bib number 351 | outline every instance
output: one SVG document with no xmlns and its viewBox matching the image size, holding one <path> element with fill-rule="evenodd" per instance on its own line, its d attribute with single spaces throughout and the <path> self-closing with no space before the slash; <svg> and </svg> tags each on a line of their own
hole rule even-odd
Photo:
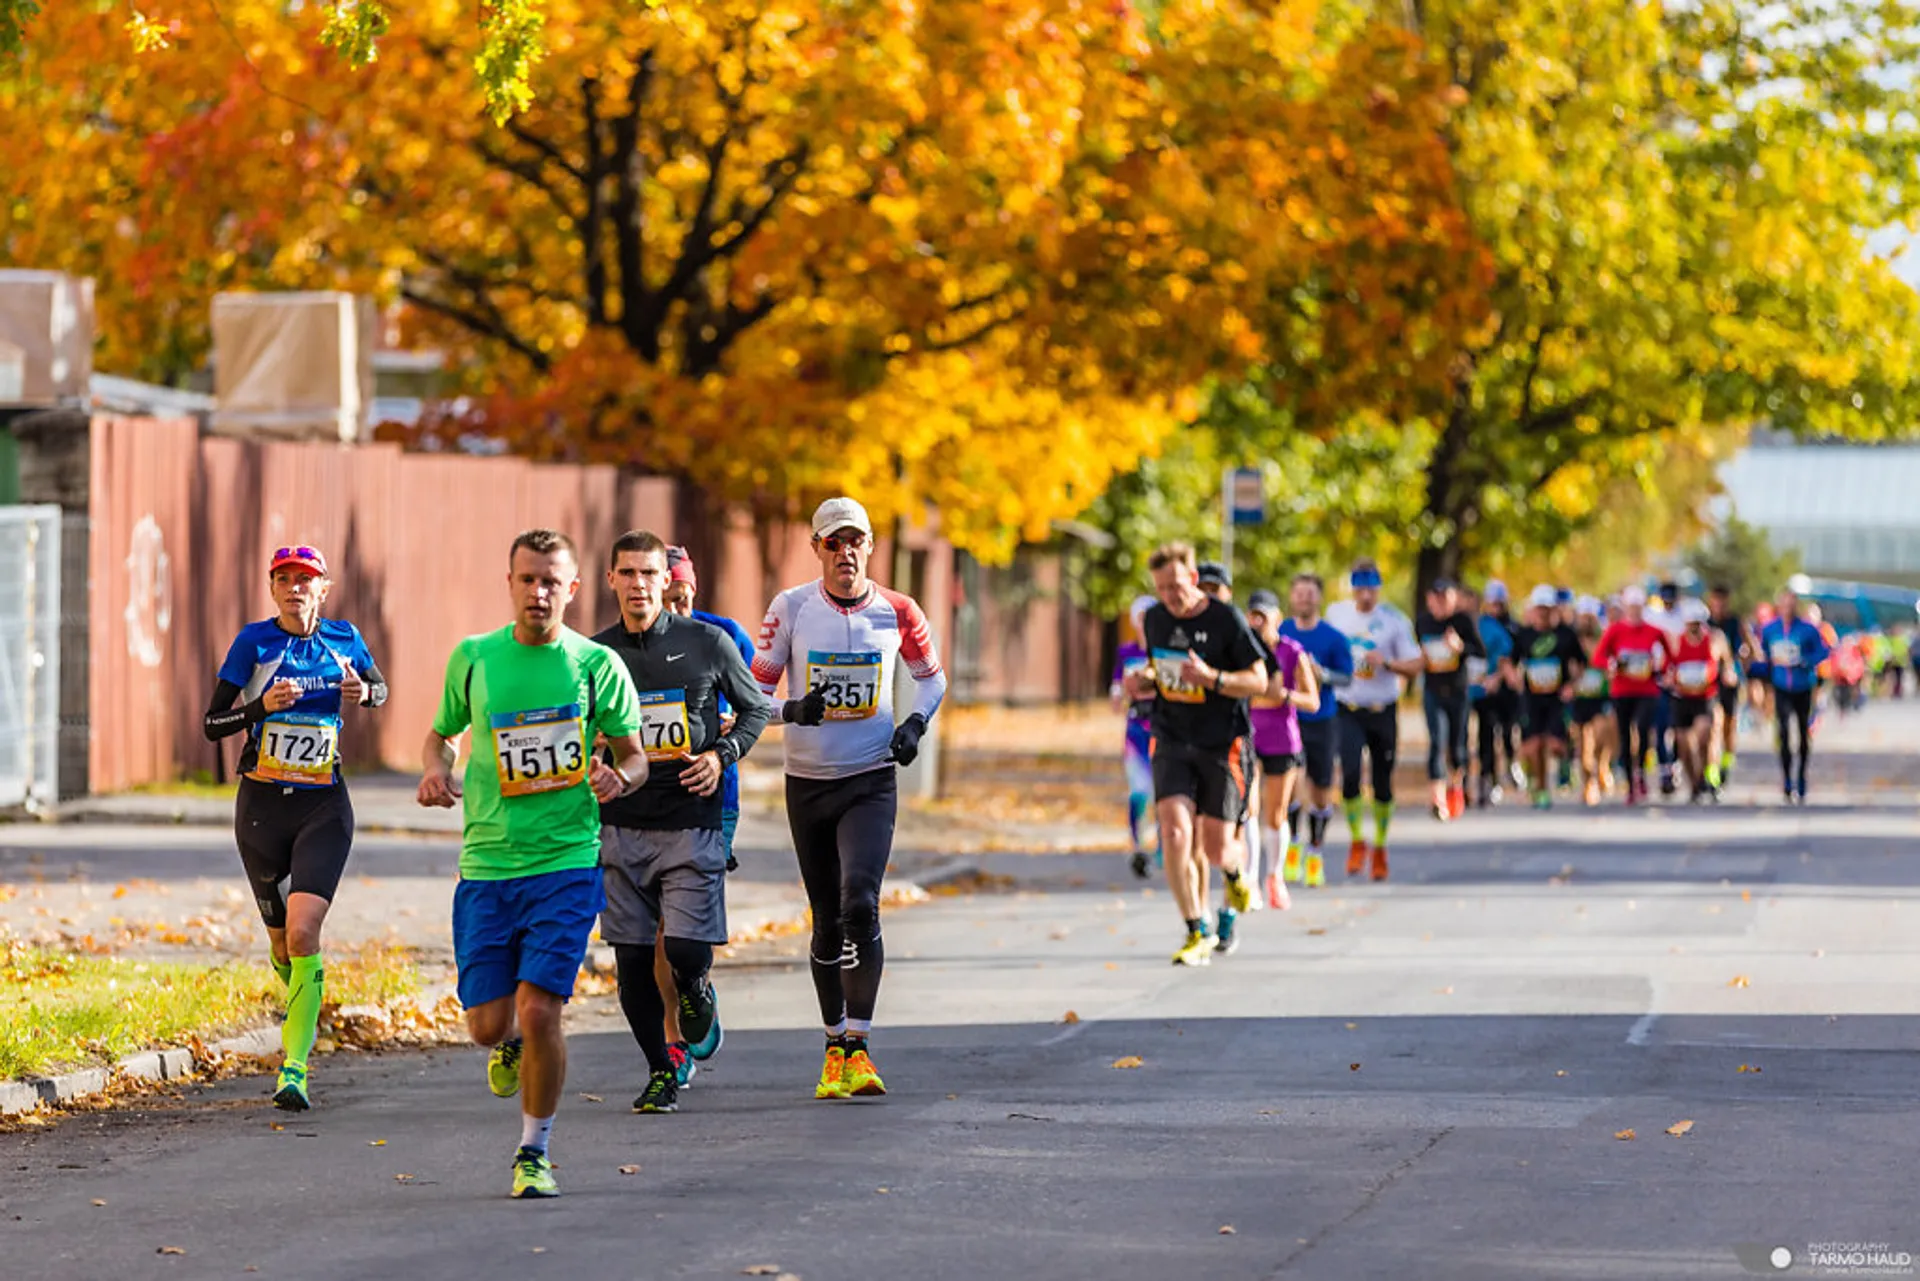
<svg viewBox="0 0 1920 1281">
<path fill-rule="evenodd" d="M 821 691 L 826 703 L 826 718 L 830 720 L 852 720 L 872 718 L 877 712 L 881 678 L 881 655 L 877 653 L 835 653 L 811 652 L 808 659 L 807 688 L 809 692 Z"/>
<path fill-rule="evenodd" d="M 569 788 L 585 781 L 587 763 L 584 724 L 579 704 L 495 715 L 492 724 L 502 797 L 516 797 Z"/>
</svg>

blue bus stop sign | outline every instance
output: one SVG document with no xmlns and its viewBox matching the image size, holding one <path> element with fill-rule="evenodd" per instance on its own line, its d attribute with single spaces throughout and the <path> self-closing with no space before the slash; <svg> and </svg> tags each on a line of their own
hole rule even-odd
<svg viewBox="0 0 1920 1281">
<path fill-rule="evenodd" d="M 1229 483 L 1229 506 L 1231 523 L 1236 526 L 1257 525 L 1264 521 L 1263 475 L 1257 468 L 1236 468 L 1231 473 Z"/>
</svg>

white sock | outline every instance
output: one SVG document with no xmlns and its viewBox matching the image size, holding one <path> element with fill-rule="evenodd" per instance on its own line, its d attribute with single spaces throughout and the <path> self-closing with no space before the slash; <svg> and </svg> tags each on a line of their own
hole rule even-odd
<svg viewBox="0 0 1920 1281">
<path fill-rule="evenodd" d="M 538 1118 L 523 1114 L 523 1129 L 521 1146 L 544 1153 L 548 1151 L 554 1120 L 553 1116 Z"/>
<path fill-rule="evenodd" d="M 1288 849 L 1287 828 L 1284 822 L 1280 826 L 1266 829 L 1266 842 L 1273 849 L 1279 852 L 1275 866 L 1272 870 L 1277 873 L 1283 871 L 1283 864 L 1277 860 L 1283 860 Z"/>
</svg>

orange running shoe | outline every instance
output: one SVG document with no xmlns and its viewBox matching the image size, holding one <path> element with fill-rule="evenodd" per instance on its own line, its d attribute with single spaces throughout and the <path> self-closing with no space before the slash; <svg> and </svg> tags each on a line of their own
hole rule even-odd
<svg viewBox="0 0 1920 1281">
<path fill-rule="evenodd" d="M 1277 871 L 1267 874 L 1265 886 L 1267 906 L 1273 909 L 1286 910 L 1292 906 L 1291 897 L 1281 873 Z"/>
<path fill-rule="evenodd" d="M 1364 840 L 1356 838 L 1351 841 L 1346 871 L 1349 878 L 1361 875 L 1365 866 L 1369 848 Z"/>
<path fill-rule="evenodd" d="M 1463 787 L 1454 787 L 1449 789 L 1448 798 L 1450 817 L 1454 819 L 1459 819 L 1464 815 L 1466 808 L 1466 795 Z"/>
<path fill-rule="evenodd" d="M 1371 879 L 1376 882 L 1385 881 L 1388 877 L 1389 873 L 1387 848 L 1383 845 L 1377 845 L 1372 848 L 1371 855 Z"/>
</svg>

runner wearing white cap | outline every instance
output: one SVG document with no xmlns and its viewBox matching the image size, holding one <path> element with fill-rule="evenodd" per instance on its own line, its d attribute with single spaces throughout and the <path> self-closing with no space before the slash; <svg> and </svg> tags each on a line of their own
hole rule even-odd
<svg viewBox="0 0 1920 1281">
<path fill-rule="evenodd" d="M 1529 597 L 1525 624 L 1515 632 L 1512 677 L 1515 688 L 1520 691 L 1524 726 L 1523 752 L 1530 780 L 1534 808 L 1550 809 L 1555 757 L 1565 753 L 1568 741 L 1567 714 L 1586 655 L 1572 629 L 1556 621 L 1557 593 L 1552 586 L 1541 585 Z"/>
<path fill-rule="evenodd" d="M 1148 668 L 1152 660 L 1144 645 L 1143 619 L 1146 611 L 1156 603 L 1156 597 L 1144 594 L 1133 601 L 1128 612 L 1130 632 L 1117 648 L 1110 690 L 1112 706 L 1126 717 L 1122 764 L 1128 788 L 1128 822 L 1132 848 L 1129 864 L 1134 875 L 1144 880 L 1151 874 L 1147 838 L 1151 831 L 1154 836 L 1154 854 L 1158 858 L 1157 827 L 1148 821 L 1153 806 L 1151 712 L 1154 699 L 1136 697 L 1127 690 L 1127 679 L 1134 673 Z"/>
</svg>

